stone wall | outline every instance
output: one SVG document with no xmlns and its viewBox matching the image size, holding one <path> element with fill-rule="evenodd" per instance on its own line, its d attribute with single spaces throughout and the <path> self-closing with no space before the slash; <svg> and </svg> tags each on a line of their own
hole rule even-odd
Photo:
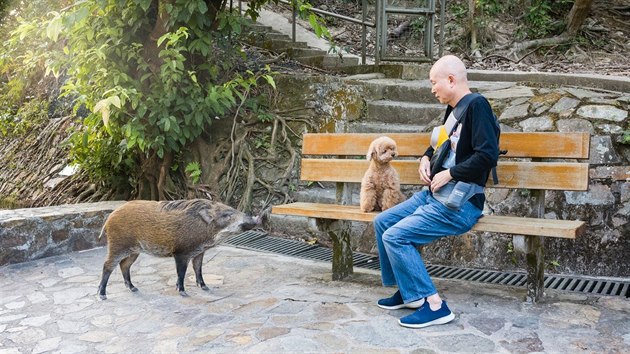
<svg viewBox="0 0 630 354">
<path fill-rule="evenodd" d="M 124 203 L 119 201 L 106 202 L 66 205 L 48 207 L 10 210 L 0 210 L 0 266 L 7 264 L 16 263 L 93 248 L 106 245 L 106 239 L 97 240 L 106 217 L 117 207 Z"/>
</svg>

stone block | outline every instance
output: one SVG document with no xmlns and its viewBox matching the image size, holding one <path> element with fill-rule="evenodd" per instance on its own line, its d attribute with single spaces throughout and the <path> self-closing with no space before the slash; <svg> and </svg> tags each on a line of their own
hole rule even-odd
<svg viewBox="0 0 630 354">
<path fill-rule="evenodd" d="M 505 111 L 502 112 L 499 118 L 501 120 L 506 120 L 518 118 L 523 118 L 527 116 L 528 115 L 529 103 L 525 104 L 524 104 L 516 106 L 512 106 L 508 107 Z"/>
<path fill-rule="evenodd" d="M 610 205 L 615 203 L 615 198 L 609 186 L 598 184 L 593 184 L 589 186 L 589 190 L 584 192 L 576 191 L 566 191 L 564 192 L 567 204 L 572 205 Z"/>
<path fill-rule="evenodd" d="M 483 92 L 484 96 L 489 99 L 503 99 L 521 97 L 533 97 L 534 94 L 531 88 L 523 86 L 514 86 L 514 87 L 492 91 L 487 91 Z"/>
<path fill-rule="evenodd" d="M 608 120 L 613 121 L 620 122 L 624 120 L 628 117 L 628 111 L 620 109 L 610 105 L 589 105 L 580 107 L 577 111 L 577 114 L 583 117 L 592 119 L 603 120 Z"/>
<path fill-rule="evenodd" d="M 589 173 L 590 179 L 611 179 L 614 181 L 630 181 L 630 166 L 598 166 L 598 167 L 590 169 Z"/>
<path fill-rule="evenodd" d="M 625 131 L 624 130 L 621 126 L 612 124 L 600 124 L 602 125 L 597 125 L 597 129 L 606 134 L 621 134 Z"/>
<path fill-rule="evenodd" d="M 620 202 L 623 203 L 630 201 L 630 182 L 622 182 L 624 183 L 620 183 L 619 189 L 620 193 Z"/>
<path fill-rule="evenodd" d="M 552 130 L 553 126 L 553 122 L 551 118 L 546 116 L 542 116 L 544 117 L 539 117 L 529 118 L 525 120 L 520 122 L 519 124 L 525 132 L 542 131 L 548 131 Z"/>
<path fill-rule="evenodd" d="M 561 119 L 556 122 L 558 132 L 587 132 L 593 135 L 594 131 L 593 124 L 589 121 L 584 119 Z"/>
<path fill-rule="evenodd" d="M 605 165 L 616 164 L 621 163 L 621 159 L 615 150 L 610 136 L 592 136 L 590 146 L 590 156 L 589 163 L 593 165 Z"/>
<path fill-rule="evenodd" d="M 581 101 L 568 97 L 562 97 L 550 110 L 550 112 L 555 113 L 560 113 L 568 111 L 572 111 L 580 102 Z"/>
</svg>

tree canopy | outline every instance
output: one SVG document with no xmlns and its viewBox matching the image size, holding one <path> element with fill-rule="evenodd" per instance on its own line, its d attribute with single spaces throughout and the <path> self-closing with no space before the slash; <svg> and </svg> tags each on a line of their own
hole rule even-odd
<svg viewBox="0 0 630 354">
<path fill-rule="evenodd" d="M 251 70 L 243 66 L 244 53 L 236 39 L 242 29 L 244 18 L 229 8 L 227 0 L 97 0 L 69 2 L 62 10 L 47 12 L 27 20 L 19 14 L 34 9 L 34 4 L 24 5 L 16 11 L 19 26 L 11 32 L 10 46 L 2 58 L 1 66 L 8 79 L 8 89 L 23 95 L 28 91 L 23 82 L 42 82 L 32 76 L 53 77 L 63 82 L 60 97 L 72 103 L 75 113 L 83 120 L 70 139 L 72 161 L 87 169 L 94 179 L 105 180 L 112 176 L 125 175 L 135 179 L 139 194 L 144 198 L 164 199 L 163 187 L 174 156 L 208 129 L 214 120 L 233 115 L 250 98 L 249 91 L 259 85 L 274 85 L 272 74 L 267 66 Z M 255 17 L 257 9 L 268 0 L 250 1 L 249 14 Z M 31 41 L 34 49 L 24 50 L 20 44 L 25 40 Z"/>
</svg>

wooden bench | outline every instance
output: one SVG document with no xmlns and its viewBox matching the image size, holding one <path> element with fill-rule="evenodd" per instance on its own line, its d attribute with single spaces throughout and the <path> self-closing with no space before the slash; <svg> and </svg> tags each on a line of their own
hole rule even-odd
<svg viewBox="0 0 630 354">
<path fill-rule="evenodd" d="M 536 301 L 542 296 L 544 288 L 544 276 L 543 237 L 574 238 L 583 233 L 586 225 L 583 221 L 545 219 L 545 190 L 587 191 L 589 184 L 589 166 L 587 161 L 579 162 L 574 161 L 588 159 L 590 137 L 588 133 L 506 133 L 501 133 L 500 148 L 508 152 L 500 158 L 497 168 L 499 184 L 494 186 L 491 177 L 487 184 L 487 188 L 530 189 L 530 215 L 484 215 L 474 227 L 473 231 L 492 232 L 515 235 L 514 245 L 527 255 L 527 296 L 530 301 Z M 349 221 L 371 222 L 377 213 L 364 213 L 359 210 L 358 201 L 352 202 L 352 187 L 358 188 L 363 175 L 369 165 L 364 156 L 372 140 L 381 135 L 386 135 L 397 141 L 399 157 L 391 163 L 400 174 L 401 184 L 420 185 L 417 158 L 421 156 L 429 143 L 429 134 L 304 134 L 303 141 L 301 167 L 301 181 L 336 182 L 337 190 L 337 204 L 309 203 L 300 202 L 274 206 L 271 212 L 275 214 L 301 216 L 315 218 L 319 228 L 328 233 L 333 241 L 333 279 L 340 280 L 353 272 L 353 265 Z"/>
</svg>

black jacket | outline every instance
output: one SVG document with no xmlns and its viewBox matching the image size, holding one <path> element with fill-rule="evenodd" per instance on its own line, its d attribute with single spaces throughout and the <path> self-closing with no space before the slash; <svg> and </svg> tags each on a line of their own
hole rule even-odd
<svg viewBox="0 0 630 354">
<path fill-rule="evenodd" d="M 450 168 L 450 173 L 454 180 L 475 183 L 484 187 L 492 168 L 497 165 L 499 154 L 499 143 L 500 129 L 499 124 L 487 100 L 479 94 L 471 94 L 476 96 L 469 103 L 460 121 L 461 129 L 456 151 L 456 165 Z M 481 210 L 486 197 L 482 194 L 477 194 L 469 200 Z M 433 154 L 433 148 L 429 147 L 424 154 L 430 158 Z M 444 119 L 445 123 L 451 110 L 447 109 Z M 454 107 L 456 111 L 460 103 L 463 99 Z"/>
</svg>

